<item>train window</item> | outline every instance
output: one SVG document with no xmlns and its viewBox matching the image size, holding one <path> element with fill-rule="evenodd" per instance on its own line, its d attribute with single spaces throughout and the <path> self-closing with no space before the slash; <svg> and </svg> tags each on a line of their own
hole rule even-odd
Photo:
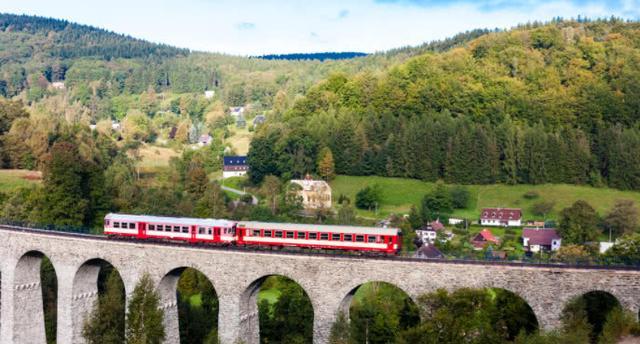
<svg viewBox="0 0 640 344">
<path fill-rule="evenodd" d="M 275 231 L 275 237 L 278 238 L 282 238 L 283 236 L 283 232 L 281 231 Z"/>
<path fill-rule="evenodd" d="M 258 237 L 260 236 L 260 230 L 253 230 L 253 236 Z"/>
<path fill-rule="evenodd" d="M 173 232 L 178 232 L 179 234 L 180 230 L 180 226 L 173 226 Z"/>
<path fill-rule="evenodd" d="M 187 227 L 183 226 L 182 229 L 182 233 L 189 233 L 189 227 Z"/>
<path fill-rule="evenodd" d="M 148 228 L 150 231 L 155 231 L 155 226 L 153 225 L 149 225 Z"/>
<path fill-rule="evenodd" d="M 356 235 L 356 242 L 364 242 L 364 236 L 362 235 Z"/>
<path fill-rule="evenodd" d="M 353 235 L 351 234 L 345 234 L 344 237 L 344 241 L 353 241 Z"/>
<path fill-rule="evenodd" d="M 320 236 L 320 240 L 328 240 L 329 234 L 327 233 L 321 233 Z"/>
<path fill-rule="evenodd" d="M 286 233 L 286 238 L 288 238 L 293 239 L 294 237 L 294 232 L 289 231 L 287 232 Z"/>
<path fill-rule="evenodd" d="M 163 231 L 164 227 L 163 229 L 163 225 L 156 225 L 156 230 L 159 231 Z"/>
<path fill-rule="evenodd" d="M 302 240 L 306 239 L 306 233 L 304 232 L 297 232 L 297 238 Z"/>
<path fill-rule="evenodd" d="M 129 223 L 129 228 L 131 229 L 135 229 L 135 223 Z"/>
<path fill-rule="evenodd" d="M 330 240 L 335 241 L 340 241 L 340 234 L 332 234 L 332 239 Z"/>
<path fill-rule="evenodd" d="M 317 238 L 317 233 L 312 233 L 314 232 L 310 233 L 309 234 L 309 240 L 316 240 Z"/>
<path fill-rule="evenodd" d="M 375 243 L 377 240 L 377 236 L 371 235 L 369 235 L 368 238 L 368 242 L 371 243 Z"/>
<path fill-rule="evenodd" d="M 113 225 L 114 228 L 120 228 L 120 223 L 118 222 L 114 222 Z"/>
<path fill-rule="evenodd" d="M 198 234 L 205 234 L 206 230 L 204 227 L 199 227 L 198 230 Z"/>
<path fill-rule="evenodd" d="M 272 237 L 272 231 L 270 230 L 265 230 L 264 233 L 264 237 Z"/>
<path fill-rule="evenodd" d="M 212 229 L 210 228 L 207 229 L 207 234 L 210 235 L 212 234 Z"/>
<path fill-rule="evenodd" d="M 105 226 L 109 226 L 110 222 L 109 220 L 105 220 Z"/>
</svg>

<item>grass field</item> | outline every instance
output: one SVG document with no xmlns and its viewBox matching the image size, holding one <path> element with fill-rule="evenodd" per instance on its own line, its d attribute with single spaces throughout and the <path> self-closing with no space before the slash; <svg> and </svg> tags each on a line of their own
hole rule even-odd
<svg viewBox="0 0 640 344">
<path fill-rule="evenodd" d="M 0 170 L 0 192 L 8 192 L 12 191 L 21 187 L 25 187 L 31 185 L 35 183 L 39 183 L 42 177 L 41 173 L 37 171 L 21 170 Z"/>
<path fill-rule="evenodd" d="M 552 212 L 548 217 L 553 218 L 564 208 L 570 205 L 577 200 L 585 200 L 590 204 L 602 215 L 606 213 L 618 199 L 631 199 L 640 205 L 640 192 L 624 191 L 605 188 L 595 188 L 587 186 L 577 186 L 561 184 L 527 185 L 507 185 L 496 184 L 492 185 L 470 185 L 469 189 L 472 196 L 469 208 L 455 211 L 453 216 L 464 217 L 472 219 L 479 217 L 480 210 L 485 207 L 511 207 L 522 208 L 524 213 L 524 219 L 533 219 L 531 212 L 532 205 L 543 200 L 555 202 L 555 206 Z M 344 194 L 354 202 L 356 193 L 367 185 L 378 185 L 382 193 L 382 200 L 377 213 L 370 211 L 358 210 L 358 214 L 364 217 L 383 218 L 392 213 L 401 214 L 407 213 L 412 205 L 418 206 L 423 196 L 435 187 L 435 183 L 429 183 L 411 179 L 378 177 L 374 176 L 339 176 L 331 183 L 334 202 L 337 201 L 340 194 Z M 526 199 L 522 196 L 529 191 L 536 191 L 540 196 L 535 199 Z"/>
<path fill-rule="evenodd" d="M 148 145 L 145 145 L 140 148 L 139 152 L 141 159 L 138 163 L 139 168 L 141 173 L 154 173 L 163 168 L 169 166 L 169 162 L 171 158 L 179 155 L 179 153 L 172 149 L 168 148 L 152 146 Z"/>
<path fill-rule="evenodd" d="M 230 145 L 237 155 L 245 155 L 248 153 L 251 140 L 253 136 L 253 132 L 249 132 L 247 128 L 240 128 L 232 127 L 230 128 L 232 135 L 228 138 L 227 138 L 225 143 Z"/>
</svg>

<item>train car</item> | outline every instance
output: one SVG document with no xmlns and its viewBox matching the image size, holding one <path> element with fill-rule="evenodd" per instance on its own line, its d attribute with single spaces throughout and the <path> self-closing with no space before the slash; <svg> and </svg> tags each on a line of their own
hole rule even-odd
<svg viewBox="0 0 640 344">
<path fill-rule="evenodd" d="M 119 214 L 110 213 L 105 216 L 104 225 L 104 233 L 109 236 L 132 237 L 140 239 L 157 239 L 176 240 L 190 242 L 198 242 L 218 244 L 234 244 L 236 240 L 235 222 L 218 219 L 207 219 L 137 215 Z"/>
<path fill-rule="evenodd" d="M 238 236 L 238 245 L 259 246 L 297 247 L 315 249 L 342 250 L 376 252 L 388 254 L 395 254 L 401 250 L 401 231 L 396 228 L 365 227 L 355 226 L 318 225 L 308 224 L 292 224 L 257 222 L 246 221 L 237 223 L 236 229 Z"/>
</svg>

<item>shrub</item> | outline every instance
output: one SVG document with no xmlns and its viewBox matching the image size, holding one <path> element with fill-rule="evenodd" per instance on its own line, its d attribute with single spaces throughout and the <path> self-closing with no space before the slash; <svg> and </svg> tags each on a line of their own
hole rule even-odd
<svg viewBox="0 0 640 344">
<path fill-rule="evenodd" d="M 367 209 L 371 210 L 379 204 L 380 200 L 380 188 L 376 185 L 368 186 L 360 190 L 356 195 L 356 207 L 363 209 Z"/>
<path fill-rule="evenodd" d="M 454 209 L 464 209 L 468 207 L 471 195 L 467 187 L 461 186 L 454 186 L 450 191 L 451 198 L 452 204 Z"/>
<path fill-rule="evenodd" d="M 539 197 L 540 196 L 538 192 L 534 190 L 526 192 L 523 196 L 523 198 L 531 200 L 531 199 L 535 199 Z"/>
</svg>

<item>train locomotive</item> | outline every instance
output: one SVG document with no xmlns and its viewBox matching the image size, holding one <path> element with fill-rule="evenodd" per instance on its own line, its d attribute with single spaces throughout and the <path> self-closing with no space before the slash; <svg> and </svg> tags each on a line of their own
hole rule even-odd
<svg viewBox="0 0 640 344">
<path fill-rule="evenodd" d="M 141 240 L 156 240 L 206 244 L 261 248 L 294 248 L 320 250 L 378 253 L 389 255 L 397 254 L 401 248 L 401 231 L 396 228 L 303 224 L 258 222 L 252 221 L 234 221 L 222 219 L 208 219 L 119 214 L 111 213 L 104 217 L 104 233 L 110 237 L 126 237 Z"/>
</svg>

